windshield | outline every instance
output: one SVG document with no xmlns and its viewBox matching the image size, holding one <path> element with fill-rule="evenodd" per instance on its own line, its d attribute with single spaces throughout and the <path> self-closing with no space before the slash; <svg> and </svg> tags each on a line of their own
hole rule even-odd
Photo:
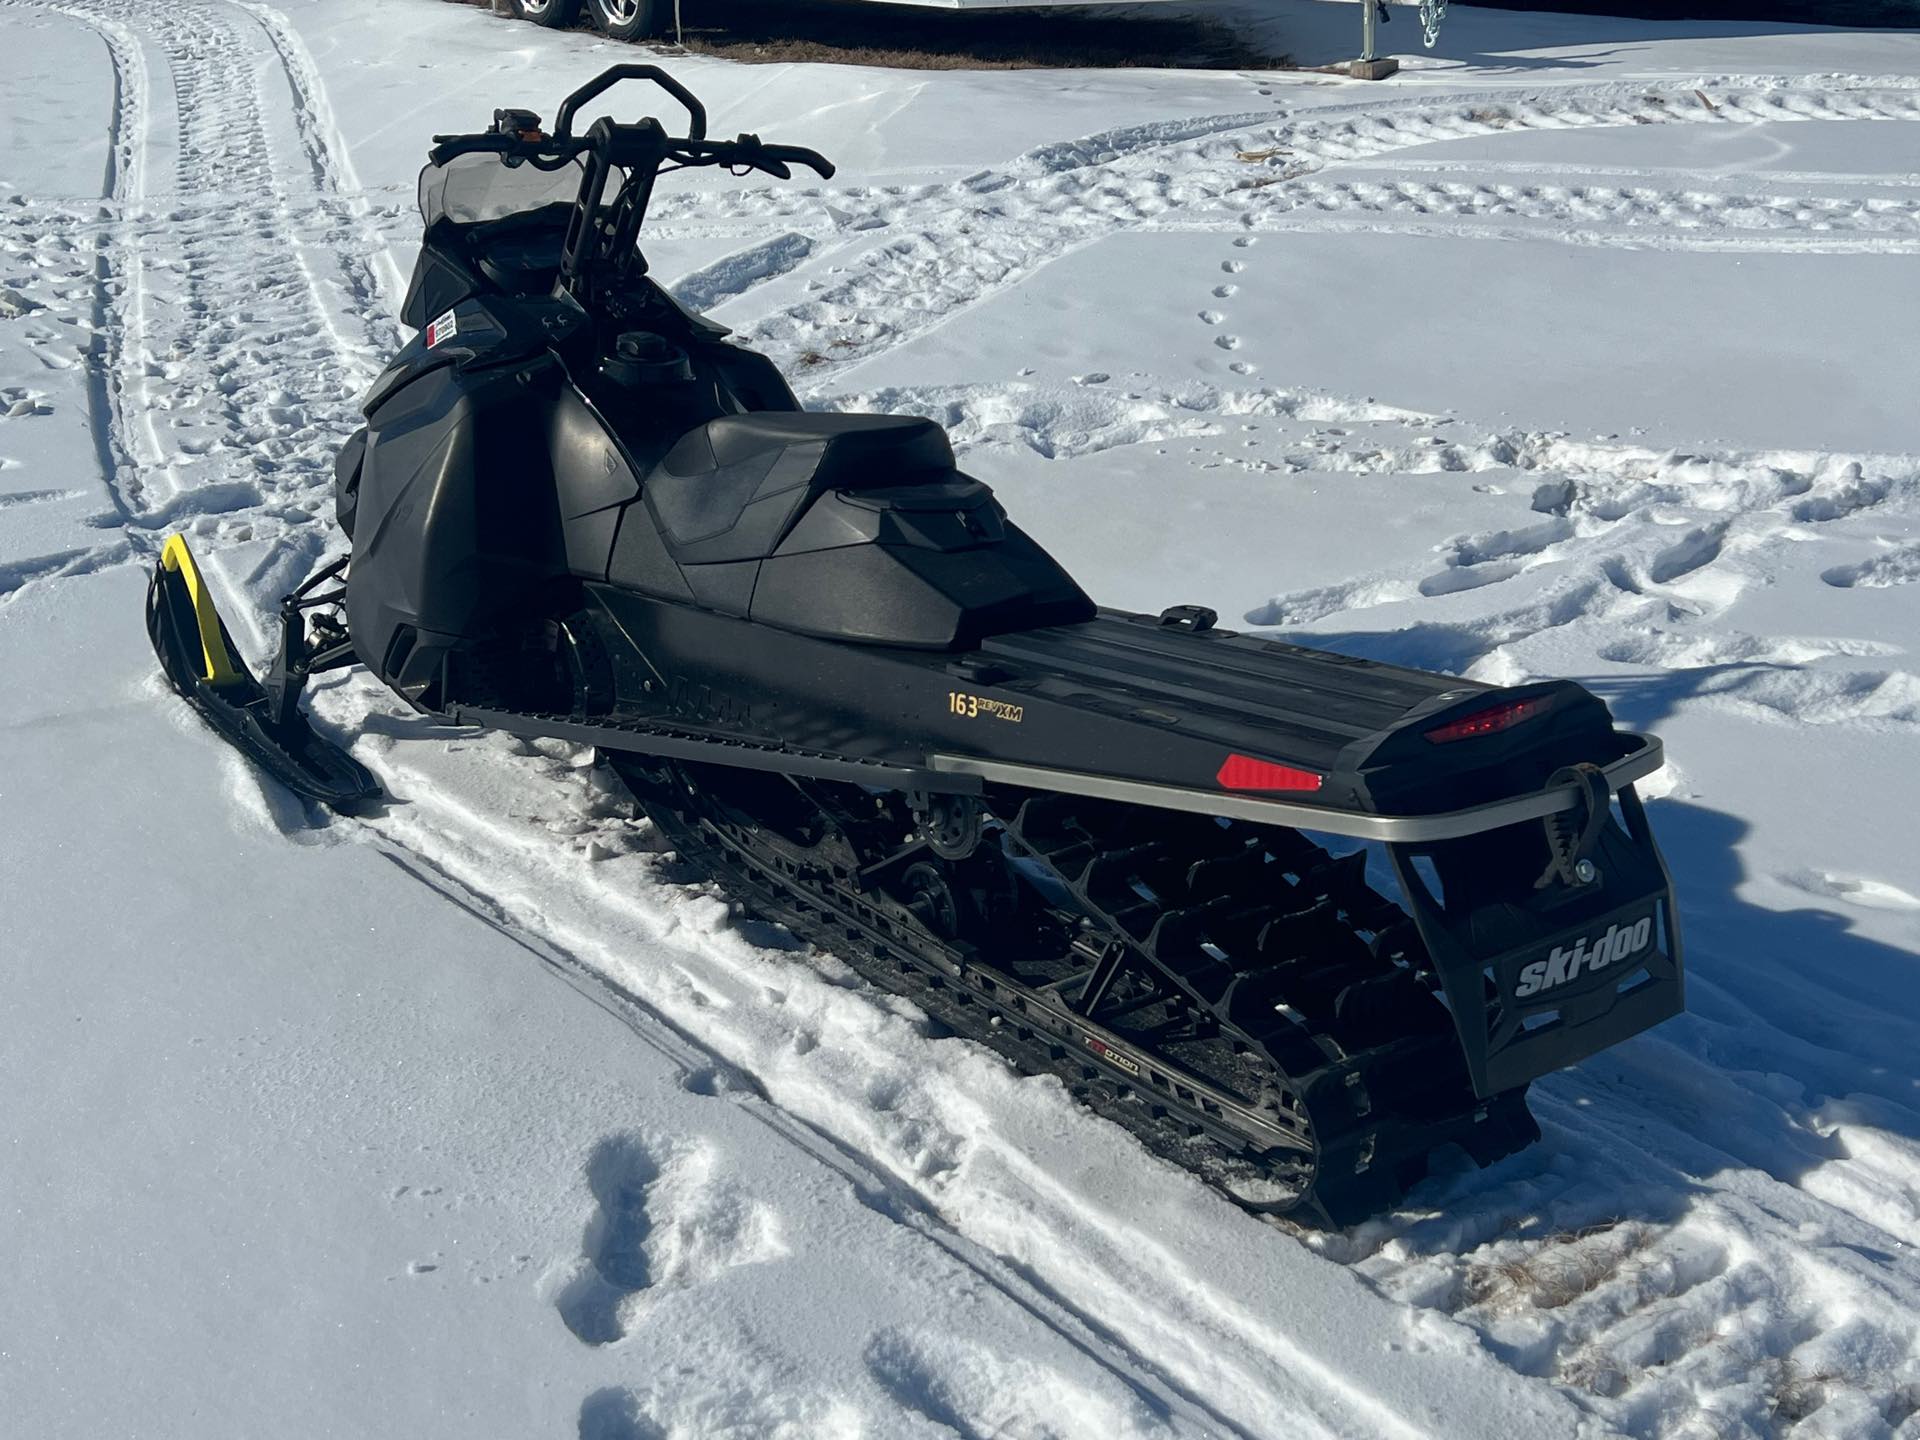
<svg viewBox="0 0 1920 1440">
<path fill-rule="evenodd" d="M 558 203 L 571 203 L 577 198 L 584 167 L 577 158 L 548 171 L 526 161 L 510 164 L 499 154 L 471 153 L 423 169 L 419 182 L 419 204 L 423 221 L 428 228 L 444 217 L 461 226 L 495 220 Z"/>
</svg>

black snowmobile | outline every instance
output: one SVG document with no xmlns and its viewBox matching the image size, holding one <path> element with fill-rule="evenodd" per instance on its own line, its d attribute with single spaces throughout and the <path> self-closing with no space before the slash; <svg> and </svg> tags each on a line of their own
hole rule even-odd
<svg viewBox="0 0 1920 1440">
<path fill-rule="evenodd" d="M 1658 740 L 1616 730 L 1603 702 L 1572 682 L 1498 688 L 1225 630 L 1199 605 L 1147 616 L 1100 609 L 955 461 L 943 430 L 922 418 L 805 412 L 773 365 L 682 308 L 649 277 L 637 240 L 658 175 L 693 166 L 833 175 L 818 154 L 757 139 L 708 140 L 700 102 L 655 66 L 618 65 L 564 101 L 550 136 L 529 111 L 499 111 L 489 133 L 438 138 L 420 184 L 425 236 L 403 317 L 418 333 L 375 384 L 337 464 L 337 518 L 353 547 L 284 600 L 279 651 L 264 685 L 241 666 L 183 542 L 169 541 L 149 591 L 149 627 L 169 677 L 215 727 L 295 792 L 343 809 L 375 795 L 369 774 L 305 720 L 297 701 L 311 675 L 360 663 L 420 710 L 456 723 L 595 746 L 682 855 L 741 901 L 1031 1072 L 1056 1075 L 1089 1104 L 1250 1206 L 1343 1225 L 1390 1205 L 1448 1141 L 1486 1164 L 1536 1138 L 1526 1085 L 1679 1012 L 1683 985 L 1671 884 L 1632 784 L 1661 766 Z M 628 78 L 662 86 L 689 115 L 684 138 L 651 119 L 572 130 L 582 107 Z"/>
</svg>

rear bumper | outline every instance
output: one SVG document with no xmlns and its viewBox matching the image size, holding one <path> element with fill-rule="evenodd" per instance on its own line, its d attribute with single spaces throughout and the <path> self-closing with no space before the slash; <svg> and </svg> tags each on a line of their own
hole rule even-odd
<svg viewBox="0 0 1920 1440">
<path fill-rule="evenodd" d="M 1568 810 L 1581 802 L 1579 787 L 1569 784 L 1450 811 L 1416 815 L 1385 815 L 1213 790 L 1200 790 L 974 757 L 934 754 L 928 768 L 941 773 L 1001 783 L 1394 844 L 1418 845 L 1472 836 Z M 1643 734 L 1625 735 L 1635 748 L 1605 768 L 1609 788 L 1616 791 L 1660 770 L 1665 762 L 1659 738 Z"/>
</svg>

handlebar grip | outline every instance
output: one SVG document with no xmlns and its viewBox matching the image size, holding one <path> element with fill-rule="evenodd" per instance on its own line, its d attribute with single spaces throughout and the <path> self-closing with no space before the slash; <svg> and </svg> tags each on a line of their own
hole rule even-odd
<svg viewBox="0 0 1920 1440">
<path fill-rule="evenodd" d="M 824 179 L 831 179 L 836 172 L 836 167 L 816 151 L 803 147 L 779 145 L 763 146 L 763 153 L 768 159 L 802 165 L 812 169 Z"/>
<path fill-rule="evenodd" d="M 651 64 L 623 63 L 611 67 L 595 79 L 571 94 L 562 104 L 555 121 L 554 138 L 560 140 L 571 139 L 573 119 L 582 106 L 624 80 L 650 80 L 665 90 L 688 111 L 690 119 L 689 139 L 705 139 L 707 118 L 704 106 L 687 88 L 660 68 Z"/>
</svg>

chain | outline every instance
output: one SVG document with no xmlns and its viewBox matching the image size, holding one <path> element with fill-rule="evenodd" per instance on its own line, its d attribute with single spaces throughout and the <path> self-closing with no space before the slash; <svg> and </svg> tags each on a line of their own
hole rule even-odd
<svg viewBox="0 0 1920 1440">
<path fill-rule="evenodd" d="M 1448 0 L 1420 0 L 1418 12 L 1422 28 L 1424 45 L 1430 49 L 1437 45 L 1440 24 L 1446 17 L 1448 6 Z"/>
</svg>

